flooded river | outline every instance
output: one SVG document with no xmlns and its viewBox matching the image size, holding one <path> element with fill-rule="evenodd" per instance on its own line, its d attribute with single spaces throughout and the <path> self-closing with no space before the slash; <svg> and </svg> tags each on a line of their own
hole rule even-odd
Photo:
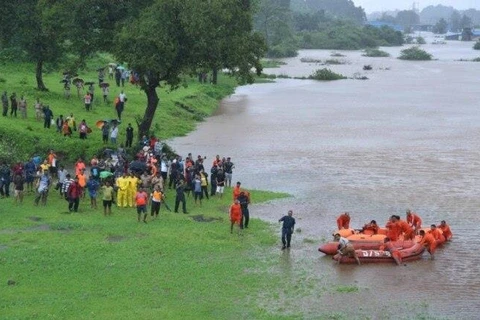
<svg viewBox="0 0 480 320">
<path fill-rule="evenodd" d="M 287 292 L 294 300 L 284 313 L 310 318 L 320 315 L 346 314 L 352 318 L 395 319 L 413 319 L 421 317 L 457 319 L 477 319 L 480 302 L 480 233 L 480 63 L 456 61 L 480 56 L 480 51 L 472 50 L 473 43 L 450 42 L 446 45 L 427 45 L 423 47 L 438 60 L 426 62 L 412 62 L 397 60 L 400 48 L 382 48 L 393 55 L 389 58 L 366 58 L 357 51 L 342 52 L 346 64 L 328 67 L 351 78 L 356 73 L 367 76 L 369 80 L 346 80 L 330 82 L 284 79 L 271 84 L 259 84 L 238 88 L 235 94 L 223 101 L 217 113 L 199 126 L 196 132 L 170 142 L 179 153 L 206 154 L 211 159 L 216 154 L 231 156 L 235 165 L 234 180 L 240 180 L 245 188 L 279 191 L 293 194 L 292 198 L 252 207 L 252 215 L 275 223 L 291 207 L 301 232 L 295 234 L 290 252 L 278 252 L 278 271 L 296 277 L 301 287 L 293 288 Z M 329 238 L 335 226 L 335 218 L 342 210 L 351 212 L 353 227 L 359 227 L 373 218 L 383 224 L 393 212 L 404 217 L 407 207 L 418 212 L 426 225 L 445 219 L 452 227 L 455 240 L 438 250 L 434 262 L 425 254 L 424 259 L 401 266 L 389 265 L 338 266 L 317 251 L 318 245 Z M 332 51 L 300 51 L 300 57 L 285 60 L 287 65 L 265 72 L 295 76 L 307 76 L 314 70 L 324 66 L 300 62 L 301 57 L 329 59 Z M 283 298 L 267 294 L 266 298 L 272 309 Z M 363 71 L 362 66 L 369 64 L 374 68 L 370 71 Z"/>
</svg>

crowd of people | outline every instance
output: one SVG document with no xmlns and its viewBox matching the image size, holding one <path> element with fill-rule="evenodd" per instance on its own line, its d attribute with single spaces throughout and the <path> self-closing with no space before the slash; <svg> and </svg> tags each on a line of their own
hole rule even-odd
<svg viewBox="0 0 480 320">
<path fill-rule="evenodd" d="M 386 230 L 385 244 L 388 248 L 388 243 L 400 240 L 415 240 L 415 236 L 418 235 L 422 238 L 419 243 L 427 249 L 432 259 L 434 259 L 434 254 L 436 250 L 437 244 L 448 240 L 452 237 L 452 233 L 450 227 L 443 219 L 439 225 L 431 224 L 429 230 L 422 229 L 422 218 L 416 213 L 407 208 L 406 212 L 405 221 L 399 215 L 391 215 L 385 226 Z M 338 253 L 344 256 L 353 257 L 359 265 L 360 261 L 357 256 L 354 248 L 347 238 L 342 237 L 340 233 L 335 233 L 334 238 L 339 244 Z M 360 229 L 355 230 L 358 232 L 374 235 L 379 233 L 380 227 L 374 219 L 371 222 L 366 224 Z M 337 224 L 338 230 L 350 229 L 350 215 L 347 211 L 337 216 Z"/>
<path fill-rule="evenodd" d="M 72 111 L 69 115 L 57 114 L 50 105 L 37 97 L 30 108 L 26 95 L 17 96 L 16 91 L 10 94 L 4 90 L 0 98 L 2 105 L 2 116 L 15 118 L 19 115 L 22 119 L 28 119 L 30 114 L 29 110 L 32 108 L 34 112 L 32 114 L 36 121 L 42 122 L 45 129 L 55 128 L 56 132 L 66 137 L 75 137 L 77 134 L 78 139 L 86 140 L 96 124 L 89 124 L 82 116 L 78 122 L 78 114 L 82 114 L 82 110 L 77 110 L 77 120 Z M 103 117 L 112 119 L 109 121 L 105 121 L 105 125 L 100 128 L 102 132 L 102 139 L 105 144 L 110 143 L 116 145 L 119 134 L 119 130 L 118 126 L 120 122 L 128 100 L 125 91 L 125 83 L 129 82 L 133 84 L 138 83 L 138 79 L 135 79 L 135 73 L 129 71 L 122 67 L 118 68 L 112 64 L 107 67 L 98 69 L 98 86 L 101 91 L 104 104 L 110 104 L 109 95 L 110 94 L 109 83 L 104 82 L 106 70 L 108 70 L 109 78 L 114 79 L 120 89 L 113 102 L 114 112 L 112 113 L 106 111 Z M 64 73 L 62 80 L 65 98 L 70 99 L 70 90 L 71 86 L 76 86 L 78 98 L 83 100 L 85 108 L 84 113 L 91 112 L 95 104 L 99 106 L 102 98 L 98 98 L 95 93 L 95 89 L 97 85 L 95 82 L 84 82 L 83 79 L 75 78 L 69 73 Z M 126 131 L 127 137 L 127 142 L 129 135 L 133 140 L 133 131 L 130 132 Z"/>
<path fill-rule="evenodd" d="M 234 165 L 230 158 L 215 156 L 211 166 L 206 167 L 206 158 L 199 155 L 195 160 L 190 153 L 184 160 L 179 154 L 170 159 L 161 152 L 162 146 L 159 140 L 152 137 L 143 141 L 144 145 L 133 162 L 127 162 L 124 154 L 117 152 L 115 159 L 109 151 L 102 157 L 94 157 L 87 163 L 81 158 L 77 160 L 71 172 L 59 164 L 57 154 L 51 149 L 45 157 L 36 156 L 26 161 L 13 164 L 3 162 L 0 168 L 0 193 L 2 198 L 10 197 L 12 186 L 15 194 L 14 202 L 19 205 L 23 202 L 25 193 L 34 193 L 34 204 L 46 206 L 49 194 L 56 190 L 60 197 L 67 199 L 69 212 L 78 212 L 82 199 L 90 199 L 90 209 L 97 209 L 97 198 L 101 197 L 104 215 L 111 215 L 113 204 L 118 208 L 136 208 L 138 221 L 147 222 L 147 207 L 150 207 L 151 218 L 158 218 L 161 206 L 170 211 L 165 195 L 167 189 L 175 189 L 174 212 L 178 212 L 181 206 L 183 213 L 187 214 L 187 198 L 191 198 L 194 206 L 202 206 L 202 201 L 215 197 L 223 198 L 225 186 L 231 187 Z M 249 213 L 250 193 L 241 187 L 241 182 L 237 182 L 232 190 L 233 200 L 230 208 L 231 232 L 236 223 L 240 229 L 249 227 Z"/>
</svg>

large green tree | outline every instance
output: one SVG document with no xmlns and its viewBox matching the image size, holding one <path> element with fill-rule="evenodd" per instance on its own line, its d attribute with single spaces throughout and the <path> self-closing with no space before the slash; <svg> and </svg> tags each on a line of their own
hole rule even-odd
<svg viewBox="0 0 480 320">
<path fill-rule="evenodd" d="M 148 134 L 157 108 L 159 104 L 157 89 L 160 85 L 166 85 L 173 89 L 177 88 L 186 74 L 194 74 L 201 68 L 209 67 L 228 68 L 236 75 L 246 81 L 253 81 L 249 71 L 253 67 L 259 67 L 260 52 L 255 49 L 257 38 L 251 31 L 250 0 L 202 0 L 194 1 L 172 0 L 157 0 L 153 5 L 145 9 L 138 18 L 129 22 L 127 26 L 123 27 L 116 38 L 115 55 L 122 61 L 127 62 L 133 71 L 139 74 L 141 88 L 145 91 L 147 98 L 147 104 L 143 118 L 138 123 L 139 128 L 138 133 L 139 137 Z M 208 46 L 211 42 L 209 38 L 213 26 L 196 10 L 205 10 L 209 5 L 212 11 L 216 8 L 224 8 L 228 11 L 214 12 L 208 17 L 218 17 L 215 27 L 222 32 L 216 32 L 212 36 L 221 43 L 218 47 L 212 48 L 212 53 L 221 53 L 219 48 L 227 50 L 220 56 L 208 57 Z M 234 19 L 238 19 L 236 28 L 225 24 L 229 21 L 233 23 Z M 228 14 L 230 18 L 221 17 L 217 14 Z M 224 33 L 224 39 L 218 37 Z M 228 48 L 222 43 L 229 43 Z"/>
</svg>

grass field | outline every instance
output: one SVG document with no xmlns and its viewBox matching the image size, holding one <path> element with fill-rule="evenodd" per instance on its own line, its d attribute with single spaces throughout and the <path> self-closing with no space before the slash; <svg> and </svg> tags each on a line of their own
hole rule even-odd
<svg viewBox="0 0 480 320">
<path fill-rule="evenodd" d="M 136 132 L 136 119 L 143 116 L 146 105 L 146 94 L 135 86 L 129 83 L 123 88 L 116 87 L 114 80 L 110 80 L 109 103 L 104 103 L 100 88 L 96 84 L 93 108 L 89 113 L 85 109 L 83 99 L 86 88 L 79 99 L 75 86 L 71 90 L 71 98 L 67 100 L 64 96 L 61 71 L 46 71 L 43 79 L 50 92 L 40 92 L 35 89 L 36 84 L 33 64 L 22 63 L 0 65 L 0 92 L 7 91 L 8 97 L 14 91 L 18 98 L 24 94 L 27 100 L 27 119 L 7 117 L 0 117 L 0 160 L 24 160 L 34 154 L 43 155 L 48 149 L 53 148 L 65 163 L 72 163 L 80 156 L 90 158 L 104 147 L 101 137 L 101 130 L 95 127 L 97 120 L 116 119 L 117 115 L 112 101 L 123 89 L 128 98 L 120 127 L 119 143 L 124 142 L 126 125 L 131 122 Z M 220 99 L 233 93 L 237 84 L 235 79 L 220 74 L 218 85 L 200 84 L 195 78 L 185 77 L 185 86 L 173 91 L 166 87 L 157 89 L 161 100 L 151 127 L 153 134 L 163 139 L 184 135 L 193 130 L 198 122 L 212 114 L 217 107 Z M 76 131 L 70 139 L 55 132 L 55 126 L 44 130 L 43 121 L 35 121 L 34 102 L 38 97 L 45 105 L 49 105 L 55 118 L 61 114 L 65 117 L 73 113 L 78 125 L 82 119 L 86 120 L 88 126 L 93 129 L 87 140 L 80 140 Z M 79 78 L 98 83 L 96 69 L 105 65 L 112 60 L 107 56 L 101 55 L 90 61 L 86 70 L 79 72 Z"/>
<path fill-rule="evenodd" d="M 137 222 L 135 208 L 121 209 L 113 207 L 113 216 L 104 217 L 101 209 L 91 209 L 88 198 L 81 201 L 79 213 L 68 214 L 67 203 L 52 189 L 46 206 L 33 207 L 33 194 L 28 195 L 22 205 L 15 205 L 12 198 L 0 199 L 1 226 L 0 231 L 0 313 L 2 319 L 235 319 L 281 318 L 264 309 L 258 301 L 263 293 L 282 290 L 282 282 L 278 275 L 268 272 L 274 261 L 272 252 L 278 250 L 279 242 L 269 225 L 257 219 L 252 220 L 250 228 L 240 233 L 230 234 L 227 210 L 231 200 L 231 188 L 222 199 L 203 200 L 203 207 L 194 206 L 192 198 L 187 199 L 188 214 L 175 214 L 162 208 L 159 220 L 149 220 L 147 224 Z M 253 190 L 252 197 L 256 203 L 287 196 Z M 173 210 L 174 198 L 172 193 L 167 200 Z M 15 281 L 15 285 L 8 285 L 9 280 Z"/>
</svg>

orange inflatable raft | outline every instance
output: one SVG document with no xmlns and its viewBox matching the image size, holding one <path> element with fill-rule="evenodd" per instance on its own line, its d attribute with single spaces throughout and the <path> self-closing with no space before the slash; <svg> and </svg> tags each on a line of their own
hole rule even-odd
<svg viewBox="0 0 480 320">
<path fill-rule="evenodd" d="M 389 251 L 385 250 L 373 250 L 365 249 L 367 250 L 359 249 L 355 251 L 361 263 L 395 263 L 399 264 L 403 262 L 411 261 L 420 259 L 425 249 L 421 244 L 409 241 L 408 245 L 406 242 L 404 247 L 394 249 Z M 354 264 L 356 263 L 355 259 L 351 257 L 347 257 L 337 254 L 332 258 L 341 263 Z"/>
</svg>

